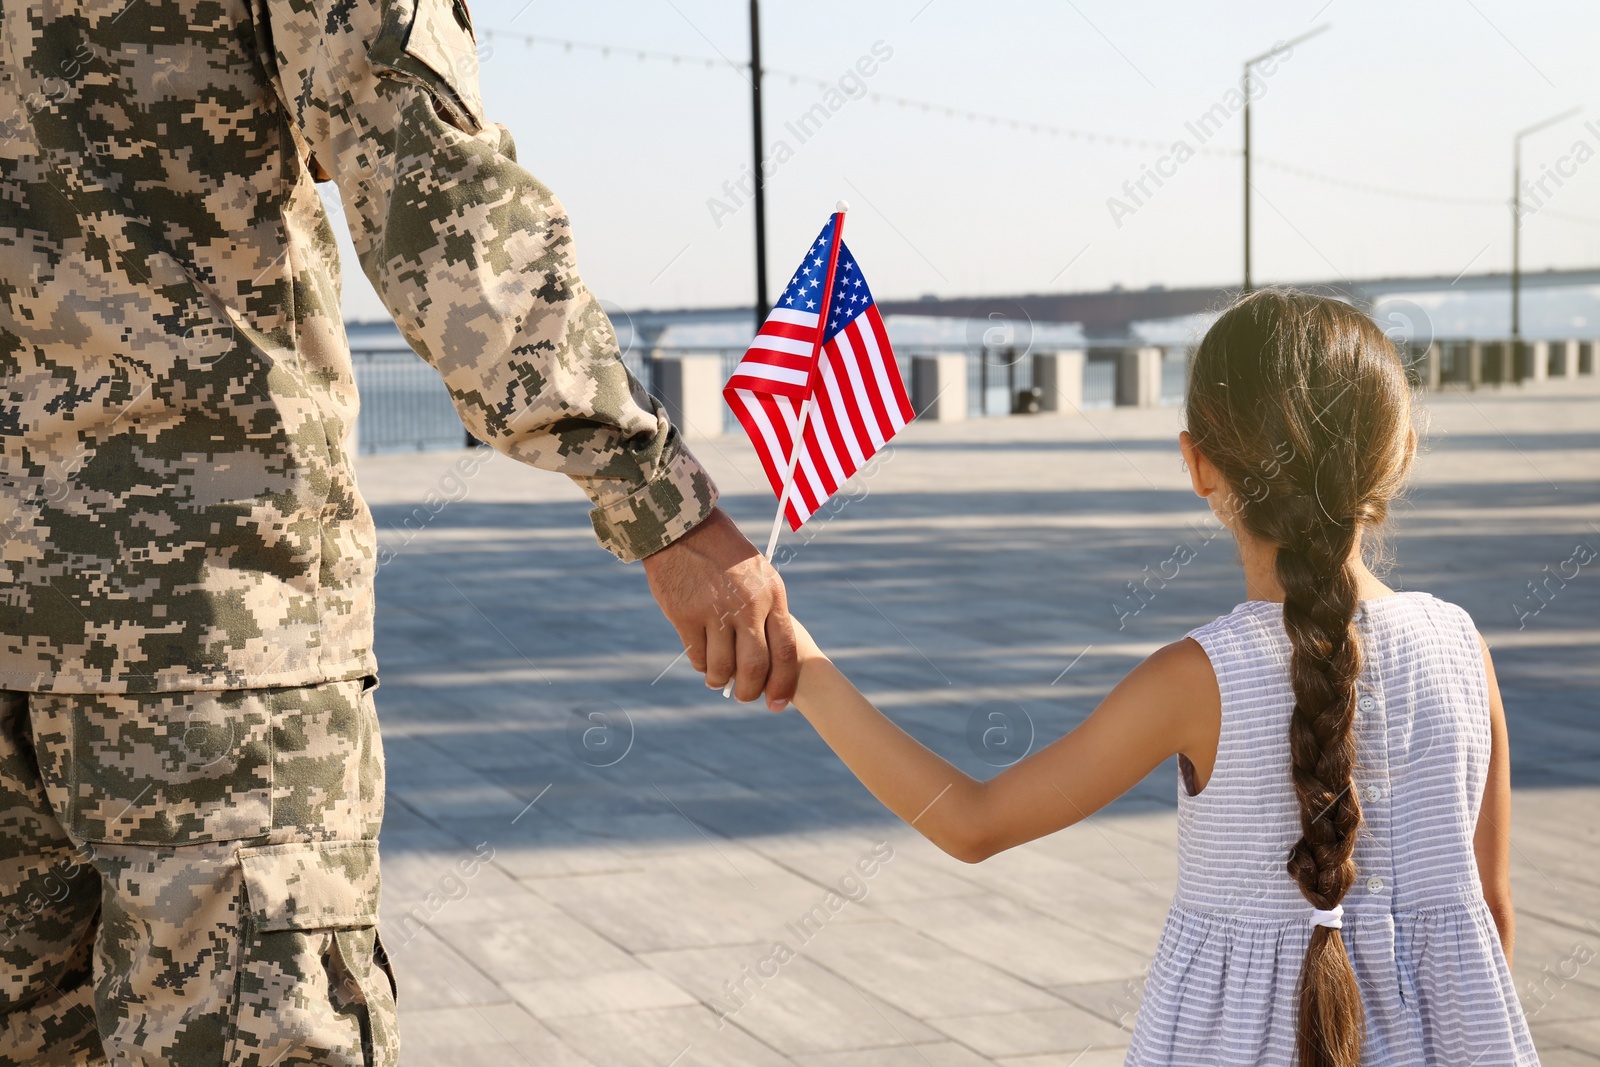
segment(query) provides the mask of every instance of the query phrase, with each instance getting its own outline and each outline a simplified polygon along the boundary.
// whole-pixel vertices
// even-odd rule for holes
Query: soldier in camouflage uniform
[[[412,347],[439,370],[469,431],[515,459],[570,475],[590,495],[598,540],[624,561],[642,559],[654,593],[708,682],[780,707],[793,688],[793,650],[780,582],[715,505],[716,490],[655,403],[622,368],[612,327],[577,275],[568,220],[552,193],[516,165],[511,137],[482,114],[471,20],[463,0],[5,0],[0,10],[0,900],[0,1063],[389,1064],[396,1058],[393,985],[376,932],[383,766],[373,701],[372,624],[376,537],[346,450],[358,403],[341,320],[336,243],[314,181],[335,180],[361,264]]]

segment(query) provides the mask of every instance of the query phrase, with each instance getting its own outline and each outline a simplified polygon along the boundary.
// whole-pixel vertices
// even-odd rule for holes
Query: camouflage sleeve
[[[514,459],[569,475],[591,498],[593,523],[602,544],[624,560],[638,559],[672,542],[710,514],[717,490],[660,408],[622,365],[612,324],[577,274],[569,219],[552,192],[517,164],[510,134],[484,118],[478,90],[476,44],[464,0],[257,0],[263,48],[302,160],[314,159],[337,183],[360,262],[410,345],[440,372],[466,426],[473,434]]]

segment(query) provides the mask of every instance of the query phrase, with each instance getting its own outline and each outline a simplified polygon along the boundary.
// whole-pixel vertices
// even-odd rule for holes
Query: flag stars
[[[808,310],[822,315],[829,334],[836,333],[844,324],[853,320],[872,304],[872,296],[864,281],[860,268],[847,249],[840,245],[836,253],[831,245],[833,234],[830,227],[819,237],[779,298],[777,306],[800,310]],[[834,284],[830,291],[827,287],[830,281]]]

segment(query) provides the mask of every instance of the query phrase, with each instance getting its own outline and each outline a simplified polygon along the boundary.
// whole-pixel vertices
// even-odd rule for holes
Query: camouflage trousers
[[[398,1057],[392,977],[376,929],[379,886],[377,839],[383,805],[383,763],[371,689],[359,680],[299,688],[129,696],[0,692],[0,1066],[76,1064],[205,1065],[391,1065]]]

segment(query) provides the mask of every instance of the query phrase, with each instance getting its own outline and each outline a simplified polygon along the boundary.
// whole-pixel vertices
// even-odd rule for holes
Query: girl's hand
[[[799,621],[791,616],[790,620],[793,627],[799,664],[803,667],[808,661],[817,660],[825,660],[826,657],[809,632]]]

